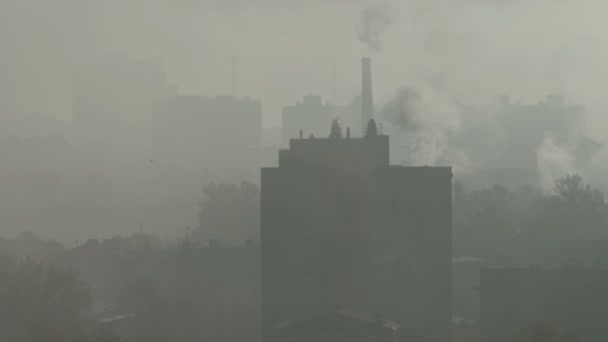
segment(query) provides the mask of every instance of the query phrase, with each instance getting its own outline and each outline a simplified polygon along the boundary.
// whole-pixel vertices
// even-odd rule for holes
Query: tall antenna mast
[[[335,59],[331,61],[331,80],[330,78],[331,86],[331,102],[335,104],[336,103],[337,89],[336,91],[337,86],[336,75],[337,72],[336,67],[336,63]]]
[[[237,98],[238,94],[238,88],[237,71],[238,73],[237,66],[239,58],[239,57],[235,55],[231,56],[232,73],[231,86],[231,93],[232,97]]]

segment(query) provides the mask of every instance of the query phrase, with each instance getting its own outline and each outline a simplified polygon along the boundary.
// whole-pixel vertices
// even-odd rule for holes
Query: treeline
[[[588,264],[600,261],[608,265],[608,204],[602,192],[585,183],[581,176],[574,174],[556,180],[552,189],[542,189],[531,186],[511,188],[498,184],[488,188],[469,191],[460,182],[455,181],[453,187],[453,247],[455,255],[480,257],[501,264],[527,264],[533,262],[560,264],[573,258],[580,259]],[[244,182],[240,184],[208,184],[203,189],[203,198],[200,203],[199,226],[191,231],[194,243],[205,245],[209,239],[218,239],[227,244],[242,244],[245,240],[258,240],[260,225],[260,191],[255,185]]]
[[[568,175],[563,178],[556,180],[553,188],[548,191],[529,186],[511,189],[501,185],[474,191],[467,191],[460,182],[454,182],[453,197],[454,252],[458,255],[470,255],[505,263],[537,262],[554,264],[563,262],[568,258],[581,258],[589,261],[608,260],[608,250],[604,252],[608,238],[608,205],[602,192],[585,183],[580,175]]]
[[[217,239],[228,244],[243,244],[246,240],[258,241],[260,230],[260,189],[255,185],[248,182],[242,182],[238,185],[222,183],[218,184],[210,183],[203,187],[203,197],[199,204],[200,210],[198,214],[199,222],[199,227],[195,228],[192,233],[194,242],[205,245],[210,239]]]
[[[73,342],[104,341],[87,317],[91,310],[92,300],[89,289],[75,272],[61,270],[30,259],[21,260],[0,254],[0,341],[31,342],[45,341],[50,342]]]

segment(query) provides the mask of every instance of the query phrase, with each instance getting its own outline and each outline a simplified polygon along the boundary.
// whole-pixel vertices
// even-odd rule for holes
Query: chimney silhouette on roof
[[[365,133],[365,137],[373,137],[378,135],[378,132],[376,124],[374,119],[370,119],[366,127],[367,127]]]
[[[330,130],[330,134],[329,138],[334,139],[339,139],[343,138],[342,134],[342,130],[337,119],[334,119],[332,122],[331,128]]]

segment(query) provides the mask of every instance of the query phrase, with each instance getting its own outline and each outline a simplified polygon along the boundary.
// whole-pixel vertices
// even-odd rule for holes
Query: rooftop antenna
[[[337,89],[336,73],[337,73],[336,63],[335,59],[331,61],[331,80],[330,78],[331,86],[331,103],[335,104],[336,103]]]
[[[232,75],[231,82],[231,94],[233,98],[237,98],[238,94],[238,89],[237,70],[237,66],[239,58],[238,56],[234,55],[232,56],[231,57]]]

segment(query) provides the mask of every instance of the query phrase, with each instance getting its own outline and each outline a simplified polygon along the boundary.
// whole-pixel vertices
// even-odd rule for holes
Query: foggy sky
[[[360,91],[360,62],[363,55],[372,57],[374,99],[380,108],[403,105],[398,98],[403,89],[412,89],[416,92],[415,130],[411,127],[401,127],[409,140],[396,136],[390,138],[414,151],[415,165],[437,164],[437,158],[448,150],[448,136],[461,128],[462,104],[491,104],[499,94],[509,94],[514,102],[535,103],[551,93],[561,94],[569,101],[586,105],[591,133],[602,143],[608,126],[603,80],[608,72],[608,40],[603,37],[603,17],[608,5],[600,1],[550,0],[527,1],[435,0],[386,1],[182,0],[55,0],[0,0],[0,119],[15,117],[61,127],[53,120],[40,120],[41,115],[71,121],[73,70],[81,64],[117,55],[131,59],[159,63],[165,70],[168,82],[177,86],[182,94],[220,95],[230,92],[230,56],[239,55],[239,93],[263,101],[264,127],[280,126],[281,108],[294,103],[309,94],[323,95],[327,100],[332,92],[332,63],[336,65],[337,96],[334,102],[349,103]],[[201,196],[198,186],[217,179],[199,179],[200,169],[190,168],[191,180],[167,184],[143,192],[156,177],[148,154],[121,155],[120,161],[100,156],[99,165],[89,161],[99,156],[82,152],[76,165],[84,164],[114,187],[95,183],[89,188],[77,182],[75,189],[91,193],[92,206],[79,211],[84,222],[65,223],[62,215],[52,212],[57,227],[91,226],[81,237],[94,236],[106,226],[124,229],[116,222],[105,222],[102,218],[126,216],[123,226],[137,229],[139,222],[158,222],[158,232],[171,222],[174,230],[196,224],[197,203]],[[38,186],[30,183],[13,187],[18,193],[26,185],[32,188],[33,212],[40,213],[40,219],[26,211],[15,210],[5,228],[18,231],[34,227],[41,231],[49,220],[42,209],[55,193],[48,190],[42,198]],[[538,159],[551,173],[545,178],[550,179],[577,170],[571,154],[547,135],[538,151]],[[380,49],[374,49],[360,40],[362,23],[370,9],[383,8],[383,26],[370,36]],[[174,204],[178,217],[160,213],[156,208],[167,207],[166,203]],[[449,157],[470,168],[475,167],[466,155]],[[596,163],[608,170],[608,155],[605,148]],[[2,200],[13,206],[27,208],[11,195]],[[65,202],[55,201],[58,208],[71,207],[70,197]],[[91,184],[86,172],[72,171],[83,176],[82,184]],[[96,201],[114,206],[98,210]],[[157,213],[168,220],[167,224],[148,212]],[[81,192],[75,192],[73,201],[79,204]],[[121,184],[132,184],[135,177],[139,185],[126,187]],[[57,166],[71,165],[58,158]],[[49,182],[53,186],[62,189],[58,182]]]
[[[331,60],[337,61],[339,100],[344,102],[359,91],[359,62],[361,56],[369,54],[368,48],[358,41],[356,30],[363,10],[372,6],[389,5],[392,24],[378,37],[383,51],[372,53],[376,97],[381,104],[399,87],[440,79],[445,91],[472,102],[482,102],[504,92],[524,101],[536,101],[548,93],[559,93],[574,101],[588,105],[596,135],[601,134],[608,125],[602,114],[605,109],[603,87],[608,42],[603,37],[602,13],[608,10],[608,4],[598,1],[459,1],[419,0],[403,2],[370,1],[334,2],[262,1],[257,2],[196,0],[100,1],[61,0],[50,2],[39,0],[0,0],[0,42],[5,52],[0,60],[0,71],[3,75],[0,87],[4,113],[35,110],[61,117],[70,117],[71,69],[74,63],[112,53],[123,53],[135,59],[156,59],[162,61],[171,82],[177,84],[182,92],[215,95],[229,92],[229,55],[240,55],[240,93],[263,99],[267,126],[279,125],[280,108],[309,93],[329,96]]]

